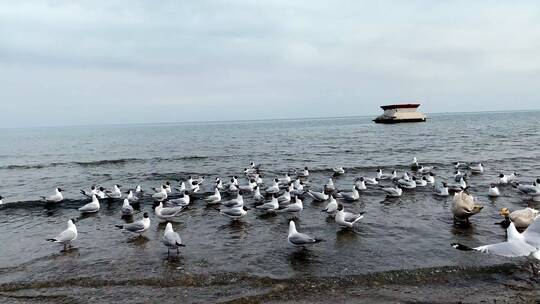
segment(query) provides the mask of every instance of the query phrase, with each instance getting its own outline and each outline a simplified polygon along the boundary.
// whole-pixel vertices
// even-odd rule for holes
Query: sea
[[[151,303],[166,302],[201,303],[293,303],[424,302],[435,303],[508,301],[512,303],[540,301],[540,287],[531,270],[529,258],[509,258],[456,250],[449,245],[458,242],[472,247],[506,241],[505,229],[495,224],[502,220],[499,210],[505,206],[511,210],[540,206],[509,185],[500,187],[501,196],[491,200],[487,195],[490,183],[497,181],[498,175],[516,172],[519,183],[530,183],[540,176],[540,111],[431,114],[425,123],[384,125],[372,123],[372,117],[358,117],[163,124],[148,124],[0,129],[0,192],[4,204],[0,206],[0,303]],[[342,202],[346,211],[366,213],[353,229],[340,228],[332,217],[321,211],[326,203],[303,198],[304,210],[299,214],[266,214],[256,209],[250,195],[245,196],[248,214],[236,222],[219,214],[219,207],[206,205],[202,199],[213,192],[213,180],[218,176],[225,182],[237,175],[241,184],[248,184],[243,171],[252,162],[260,164],[263,180],[268,186],[273,178],[281,178],[305,167],[311,172],[306,185],[318,192],[333,174],[332,167],[344,166],[346,173],[333,179],[338,188],[349,192],[356,177],[373,177],[379,167],[386,173],[409,171],[413,156],[422,164],[435,167],[436,181],[453,181],[455,162],[484,164],[485,173],[468,176],[469,192],[485,207],[466,224],[454,223],[451,211],[452,198],[436,197],[432,186],[405,191],[401,198],[388,199],[378,186],[369,186],[355,203]],[[189,176],[205,178],[200,190],[186,209],[171,221],[186,246],[169,256],[161,241],[166,223],[154,215],[153,189],[168,181],[173,185],[172,197],[179,196],[174,187]],[[76,209],[90,201],[79,192],[95,184],[110,189],[117,183],[126,191],[140,185],[146,192],[132,219],[121,218],[122,199],[104,199],[98,213],[84,216]],[[299,231],[324,240],[306,249],[292,247],[287,242],[289,220],[294,220]],[[63,231],[71,218],[75,218],[79,235],[70,250],[45,240]],[[114,226],[142,218],[144,212],[150,213],[151,227],[141,237],[119,229]],[[53,204],[43,202],[40,197],[53,194],[56,187],[64,189],[64,201]]]

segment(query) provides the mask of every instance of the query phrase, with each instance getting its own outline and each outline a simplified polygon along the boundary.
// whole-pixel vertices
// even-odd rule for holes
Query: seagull
[[[426,179],[428,183],[428,184],[433,185],[435,184],[435,174],[432,172],[430,172],[426,177]]]
[[[427,186],[428,182],[426,176],[422,176],[422,178],[421,179],[417,179],[415,180],[417,188],[418,187],[423,187]]]
[[[347,201],[351,202],[359,200],[360,196],[358,191],[359,191],[358,187],[355,185],[354,185],[351,193],[342,193],[341,195],[344,200]]]
[[[99,187],[98,191],[97,192],[97,197],[100,199],[102,199],[106,198],[106,191],[105,193],[106,189],[103,187]]]
[[[304,186],[303,182],[298,179],[297,179],[293,182],[292,187],[294,189],[290,190],[291,195],[301,195],[305,193]]]
[[[211,205],[212,204],[216,204],[220,203],[222,198],[218,188],[216,187],[214,191],[214,194],[209,196],[204,199],[205,200],[207,204]]]
[[[228,186],[227,191],[229,193],[235,193],[239,191],[239,189],[236,181],[234,180],[236,179],[231,179],[231,180]]]
[[[139,201],[139,197],[136,196],[133,192],[133,190],[130,190],[126,193],[128,194],[127,199],[127,200],[131,202],[136,203]]]
[[[224,188],[223,184],[220,178],[218,177],[216,177],[215,184],[216,184],[216,188],[220,189],[218,190],[223,190]]]
[[[271,200],[271,201],[255,207],[257,209],[268,211],[273,211],[278,209],[279,207],[278,199],[277,198],[277,194],[273,194]]]
[[[461,172],[458,170],[456,170],[454,175],[454,179],[457,183],[458,181],[459,183],[460,179],[464,179],[466,175],[466,174]]]
[[[105,192],[107,196],[107,197],[112,198],[120,198],[122,197],[122,193],[120,189],[122,187],[119,185],[115,184],[113,187],[113,191],[107,191]]]
[[[511,222],[507,229],[507,241],[473,248],[457,243],[452,243],[451,246],[459,250],[466,251],[471,251],[473,250],[485,253],[508,257],[532,256],[532,257],[540,261],[540,254],[539,250],[540,244],[540,220],[536,220],[522,233],[518,232],[513,222]],[[536,272],[533,263],[531,265],[536,276]]]
[[[265,198],[264,197],[260,192],[260,190],[259,186],[257,186],[254,188],[253,199],[257,202],[261,201]]]
[[[515,185],[520,192],[524,194],[535,196],[540,195],[540,178],[539,178],[535,180],[532,185],[522,185],[518,183]]]
[[[453,184],[447,185],[450,191],[459,192],[467,188],[468,186],[464,179],[462,177],[457,184]]]
[[[470,165],[469,168],[473,174],[479,174],[484,172],[484,168],[482,163],[479,163],[475,165]]]
[[[135,193],[138,195],[142,194],[143,191],[140,185],[137,185],[136,190],[135,188]]]
[[[166,219],[171,218],[176,216],[183,210],[183,206],[169,207],[163,207],[163,202],[159,202],[159,205],[155,207],[155,214],[158,218],[162,219]]]
[[[332,169],[334,173],[334,175],[343,175],[345,172],[344,168],[342,166],[338,166],[340,167],[332,168]]]
[[[149,216],[147,212],[143,213],[143,218],[139,220],[132,223],[121,225],[114,225],[119,228],[133,233],[137,233],[140,235],[150,227],[150,221]]]
[[[403,178],[398,180],[397,183],[402,188],[408,189],[412,189],[416,188],[416,178],[414,177],[411,179],[405,179]]]
[[[416,157],[413,157],[412,163],[411,166],[411,170],[415,171],[419,168],[419,164]]]
[[[453,163],[455,169],[464,168],[462,167],[466,167],[468,166],[464,163],[460,163],[459,161]]]
[[[165,185],[162,185],[161,190],[158,192],[152,195],[152,198],[156,200],[157,201],[161,202],[167,199],[168,197],[167,190]]]
[[[446,182],[442,182],[442,184],[441,185],[437,185],[435,189],[435,195],[445,197],[449,195],[449,190]]]
[[[250,165],[250,167],[256,169],[260,169],[261,165],[262,164],[256,164],[253,162],[251,162]]]
[[[190,182],[192,183],[187,183],[187,185],[185,191],[186,191],[190,194],[192,194],[196,193],[200,191],[200,186],[194,181]]]
[[[124,198],[123,204],[121,210],[123,216],[129,216],[133,215],[134,211],[132,206],[130,205],[129,200],[127,197],[125,200]]]
[[[377,171],[377,179],[380,180],[389,180],[393,179],[397,177],[397,173],[394,169],[391,174],[384,174],[381,168],[380,167]]]
[[[186,187],[185,182],[181,182],[180,184],[180,188],[176,188],[178,191],[182,193],[186,191]]]
[[[279,191],[279,181],[276,177],[276,179],[274,179],[272,186],[271,186],[266,189],[266,193],[268,194],[272,194],[280,192]]]
[[[400,197],[402,194],[403,190],[402,190],[400,185],[396,185],[394,188],[390,187],[386,187],[382,188],[382,191],[384,191],[388,197]]]
[[[352,228],[355,223],[363,218],[363,212],[358,214],[347,212],[344,211],[344,208],[342,204],[338,204],[338,208],[334,218],[336,222],[339,226]]]
[[[280,178],[279,181],[279,183],[284,184],[289,184],[291,181],[292,180],[290,175],[288,174],[290,173],[286,173],[284,178]]]
[[[165,231],[162,239],[162,243],[168,248],[168,257],[171,249],[175,250],[176,249],[178,255],[179,251],[179,247],[184,247],[185,245],[183,244],[181,239],[178,233],[174,232],[172,225],[169,221],[166,225]]]
[[[2,202],[3,197],[1,195],[0,197],[0,205],[4,204],[3,203],[3,200]]]
[[[333,195],[330,195],[330,200],[326,206],[322,211],[328,213],[328,214],[332,214],[337,211],[338,204]]]
[[[289,204],[291,201],[291,196],[289,188],[286,188],[284,193],[280,196],[278,197],[278,201],[281,206]]]
[[[64,199],[62,193],[64,190],[60,188],[56,188],[55,190],[55,194],[47,197],[42,196],[42,200],[43,199],[47,202],[55,203],[60,202]]]
[[[508,175],[502,174],[502,172],[499,176],[499,180],[498,183],[501,184],[506,184],[510,183],[514,181],[517,175],[514,171],[512,174]]]
[[[298,178],[299,177],[301,177],[305,178],[309,176],[309,172],[308,167],[304,167],[304,168],[301,172],[297,173]]]
[[[99,211],[100,207],[99,199],[98,199],[96,195],[92,195],[92,202],[86,204],[78,209],[80,212],[85,213],[94,213]]]
[[[365,179],[364,180],[365,184],[372,185],[377,185],[378,183],[378,179],[376,177],[372,178],[361,177]]]
[[[318,201],[325,201],[329,199],[329,196],[325,191],[321,192],[317,192],[312,190],[308,190],[308,192],[307,192],[310,197],[312,197],[313,200]]]
[[[247,214],[248,207],[247,209],[247,207],[242,205],[243,206],[239,206],[230,208],[226,208],[220,209],[220,214],[221,214],[235,220],[239,219]]]
[[[434,168],[433,166],[424,166],[420,165],[417,171],[422,174],[427,174],[431,172]]]
[[[313,238],[305,234],[297,232],[295,223],[291,220],[289,223],[289,229],[288,236],[287,240],[290,245],[297,247],[302,247],[320,242],[322,240]]]
[[[71,242],[75,240],[77,238],[78,234],[77,229],[74,223],[76,219],[70,219],[69,221],[68,219],[67,229],[62,232],[57,236],[54,238],[47,239],[47,241],[63,244],[64,248],[64,252],[67,248],[67,246],[71,247]]]
[[[488,192],[488,196],[491,197],[496,197],[500,196],[500,192],[498,188],[495,184],[491,184]]]
[[[250,179],[248,185],[243,186],[239,186],[238,189],[243,191],[246,192],[252,192],[257,185],[256,180],[252,179]]]
[[[359,191],[362,191],[367,189],[364,177],[360,177],[356,179],[355,180],[355,185]]]
[[[325,184],[324,189],[329,192],[333,192],[335,189],[335,185],[332,178],[329,178],[328,182]]]
[[[168,201],[169,203],[178,206],[184,206],[184,207],[189,205],[191,200],[190,197],[189,193],[186,191],[182,192],[179,197],[175,199],[172,199]]]
[[[223,206],[227,208],[242,207],[244,204],[243,196],[243,192],[239,191],[236,198],[221,203],[222,205]]]
[[[293,213],[297,213],[303,210],[303,204],[301,199],[296,196],[294,198],[295,202],[291,204],[282,209],[276,211],[281,213],[284,212]]]
[[[96,187],[97,186],[92,185],[90,189],[90,191],[88,194],[84,189],[83,191],[81,188],[80,193],[90,198],[93,196],[91,195],[97,195],[98,191]]]

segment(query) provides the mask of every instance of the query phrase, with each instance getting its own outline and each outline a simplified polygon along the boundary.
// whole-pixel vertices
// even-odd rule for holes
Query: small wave
[[[3,166],[0,166],[0,169],[11,170],[39,169],[54,167],[59,166],[70,166],[93,167],[97,167],[105,165],[121,165],[131,163],[140,163],[154,161],[159,161],[157,162],[166,161],[191,160],[198,160],[210,158],[207,156],[203,156],[193,155],[191,156],[182,156],[166,158],[165,157],[145,158],[131,158],[111,159],[92,161],[85,161],[63,162],[53,162],[45,164],[29,164],[23,165],[15,164]]]

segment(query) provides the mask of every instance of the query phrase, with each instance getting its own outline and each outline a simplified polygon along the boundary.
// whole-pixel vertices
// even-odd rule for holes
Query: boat
[[[422,113],[417,111],[420,104],[407,103],[409,104],[398,104],[384,105],[380,107],[384,110],[384,113],[373,120],[376,123],[383,123],[390,124],[394,123],[417,122],[426,122],[426,115]]]

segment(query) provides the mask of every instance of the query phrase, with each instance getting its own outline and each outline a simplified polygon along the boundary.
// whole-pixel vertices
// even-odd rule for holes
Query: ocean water
[[[331,293],[320,291],[331,285],[334,292],[344,286],[379,286],[355,292],[366,294],[392,283],[406,289],[415,279],[420,285],[435,282],[459,296],[464,294],[455,286],[468,284],[463,278],[477,277],[479,286],[489,288],[510,282],[519,282],[521,290],[534,290],[534,283],[523,268],[527,259],[511,259],[454,250],[448,245],[454,241],[476,246],[505,240],[505,229],[493,224],[502,220],[498,214],[500,208],[540,207],[510,186],[501,187],[502,195],[496,199],[487,198],[488,185],[501,173],[518,172],[518,181],[531,182],[540,175],[540,112],[482,113],[432,115],[427,123],[379,125],[364,117],[236,122],[11,129],[0,129],[0,191],[5,203],[0,209],[0,299],[9,302],[38,300],[55,302],[129,302],[178,299],[188,302],[208,302],[284,300],[283,295],[295,296],[298,300],[316,293],[323,299]],[[349,190],[356,176],[374,176],[378,167],[387,172],[408,170],[413,155],[422,163],[436,166],[437,181],[453,179],[453,161],[485,163],[485,174],[470,176],[470,191],[484,206],[482,212],[472,218],[470,226],[454,225],[451,213],[451,198],[436,198],[431,187],[407,191],[398,199],[389,199],[375,186],[369,186],[357,203],[345,203],[346,210],[366,213],[354,230],[340,228],[321,211],[325,204],[304,199],[304,211],[299,215],[266,215],[252,208],[247,216],[236,222],[219,215],[217,208],[206,206],[200,198],[212,192],[212,180],[219,175],[225,182],[233,175],[242,176],[243,169],[252,161],[261,164],[265,182],[306,166],[310,168],[309,185],[319,191],[337,165],[345,166],[347,173],[334,180],[338,188]],[[76,209],[89,201],[78,192],[94,184],[110,187],[117,182],[126,190],[140,184],[147,193],[164,182],[181,180],[190,175],[206,177],[206,181],[192,205],[172,222],[186,244],[180,255],[168,258],[166,249],[160,242],[166,224],[153,215],[154,201],[147,195],[135,215],[136,220],[146,211],[151,214],[151,227],[141,239],[117,229],[113,225],[124,223],[120,213],[121,200],[103,200],[100,213],[82,216]],[[294,219],[299,230],[325,240],[305,250],[291,248],[286,241],[289,219]],[[63,230],[69,218],[76,218],[79,235],[71,251],[61,252],[61,246],[44,241]],[[56,186],[65,189],[65,201],[53,205],[41,203],[38,197],[52,194]],[[394,294],[386,300],[406,301],[411,294]],[[440,288],[422,294],[427,299],[440,293]],[[341,301],[355,299],[354,292]],[[254,203],[248,195],[246,201],[249,207]]]

